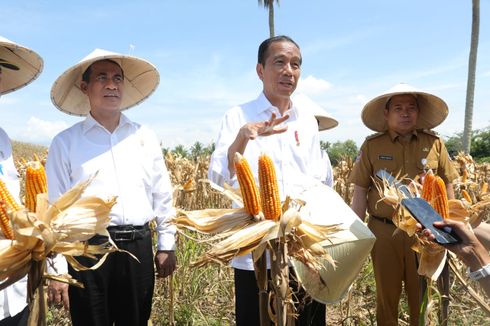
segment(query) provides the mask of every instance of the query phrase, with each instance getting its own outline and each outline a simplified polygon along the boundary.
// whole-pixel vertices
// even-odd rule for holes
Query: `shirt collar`
[[[86,117],[86,119],[84,120],[82,129],[84,134],[93,128],[98,127],[102,128],[102,129],[106,130],[98,121],[94,119],[92,115],[89,113]],[[132,121],[123,114],[121,112],[119,123],[115,131],[126,124],[133,125]]]
[[[390,129],[389,128],[388,133],[389,135],[391,140],[393,141],[391,142],[395,142],[396,140],[400,135],[394,131]],[[418,135],[417,130],[414,130],[412,133],[412,138],[413,136],[417,137]]]
[[[278,112],[278,108],[271,104],[270,102],[265,95],[263,91],[256,100],[257,107],[259,112],[261,113],[274,110]],[[297,116],[297,109],[293,102],[289,110],[289,113],[290,117],[295,116]]]

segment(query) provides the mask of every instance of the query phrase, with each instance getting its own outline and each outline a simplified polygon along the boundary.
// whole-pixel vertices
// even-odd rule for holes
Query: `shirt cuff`
[[[48,258],[47,270],[48,274],[55,275],[59,275],[68,274],[68,264],[64,256],[60,254],[56,254],[54,257]]]
[[[157,250],[163,250],[168,251],[175,250],[176,246],[175,242],[175,238],[174,234],[162,233],[164,234],[158,234],[157,246]]]

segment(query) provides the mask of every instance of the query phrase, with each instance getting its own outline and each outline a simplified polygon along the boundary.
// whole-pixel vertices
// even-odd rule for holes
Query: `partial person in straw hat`
[[[338,121],[334,118],[319,105],[312,100],[304,94],[299,94],[295,95],[293,99],[296,106],[302,110],[306,110],[311,112],[315,117],[317,121],[319,132],[332,129],[338,126]],[[332,188],[334,183],[334,178],[333,171],[330,159],[326,150],[321,149],[321,158],[319,170],[320,176],[320,180],[326,185]]]
[[[33,51],[0,36],[0,96],[12,92],[25,86],[38,77],[42,70],[43,66],[43,61],[41,57]],[[26,301],[27,291],[27,277],[24,278],[10,286],[0,291],[0,326],[27,325],[29,312]],[[17,171],[14,164],[10,139],[4,130],[0,127],[0,178],[5,184],[16,201],[20,203],[19,197],[20,187]],[[0,239],[5,239],[3,232],[0,231]]]
[[[368,226],[377,238],[372,253],[377,295],[377,325],[398,325],[398,306],[403,283],[408,297],[410,325],[418,325],[420,302],[421,298],[416,256],[411,247],[414,241],[403,232],[395,232],[396,228],[392,221],[393,208],[382,202],[375,183],[375,173],[381,169],[385,169],[393,175],[401,175],[412,179],[418,176],[423,177],[429,169],[442,178],[446,184],[448,197],[453,199],[454,193],[451,182],[459,176],[451,163],[443,141],[431,129],[443,122],[448,113],[447,105],[440,97],[421,91],[407,84],[399,84],[383,94],[369,101],[362,110],[362,120],[367,127],[378,133],[367,137],[361,148],[360,152],[348,181],[354,184],[354,192],[351,206],[361,219],[365,219],[366,209],[369,216]]]
[[[97,49],[61,75],[53,84],[51,95],[54,105],[63,112],[74,115],[85,116],[84,120],[63,131],[55,137],[50,147],[46,165],[49,198],[51,203],[76,184],[97,173],[96,177],[85,191],[85,195],[96,195],[102,198],[117,196],[117,202],[110,212],[111,220],[108,230],[112,239],[120,249],[130,252],[137,257],[138,261],[126,253],[112,253],[97,270],[78,272],[68,266],[69,274],[83,283],[85,288],[69,287],[65,283],[51,282],[48,287],[48,297],[51,302],[60,303],[70,309],[73,325],[146,325],[150,317],[154,284],[155,266],[158,277],[166,277],[172,274],[176,267],[175,246],[175,228],[165,223],[174,212],[172,206],[172,189],[160,146],[155,134],[147,128],[132,121],[120,112],[141,102],[155,90],[159,82],[159,73],[152,64],[142,59]],[[149,223],[156,219],[157,251],[153,258],[153,245]],[[61,259],[56,262],[56,272],[62,274],[67,272],[66,262]],[[106,237],[96,236],[89,241],[95,245],[107,241]],[[94,265],[92,260],[80,258],[82,264],[88,266]]]

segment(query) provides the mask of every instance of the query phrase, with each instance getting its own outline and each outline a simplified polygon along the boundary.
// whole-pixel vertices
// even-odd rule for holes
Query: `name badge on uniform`
[[[381,160],[393,160],[393,157],[388,155],[379,155],[378,159]]]

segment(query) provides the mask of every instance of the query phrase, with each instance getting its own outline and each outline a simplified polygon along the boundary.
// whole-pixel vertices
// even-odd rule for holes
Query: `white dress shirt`
[[[0,178],[6,185],[8,189],[16,201],[20,204],[19,197],[20,187],[17,170],[16,169],[13,161],[11,144],[9,138],[3,129],[0,128]],[[10,316],[14,316],[23,310],[26,305],[27,287],[27,277],[23,278],[0,292],[0,320]],[[4,239],[3,235],[0,231],[0,238]]]
[[[321,182],[322,170],[319,135],[317,122],[313,115],[299,112],[293,104],[289,112],[290,117],[284,123],[289,127],[285,133],[261,137],[249,141],[243,155],[248,161],[257,181],[258,179],[258,157],[263,152],[269,155],[274,162],[280,193],[282,201],[288,195],[294,197],[298,195],[303,191]],[[221,186],[225,182],[233,186],[238,187],[236,176],[230,177],[227,154],[229,147],[235,139],[240,128],[247,123],[269,120],[273,112],[280,118],[279,110],[270,103],[262,92],[257,99],[242,105],[231,108],[224,116],[214,152],[212,156],[208,173],[208,178]],[[253,270],[253,263],[250,255],[234,258],[231,265],[237,269]]]
[[[332,188],[334,183],[334,178],[333,171],[329,157],[327,151],[323,150],[321,150],[321,156],[324,175],[322,175],[321,180],[324,184]]]
[[[159,143],[154,133],[147,128],[129,120],[125,115],[121,114],[119,124],[115,130],[111,133],[100,124],[89,114],[86,119],[59,133],[54,139],[49,149],[46,167],[49,200],[52,204],[58,197],[80,181],[86,180],[97,172],[97,176],[84,192],[83,196],[95,196],[106,199],[112,196],[117,196],[117,202],[110,211],[111,225],[133,225],[140,226],[156,218],[158,239],[158,250],[175,250],[175,227],[166,223],[167,219],[174,214],[172,195],[172,188]]]

